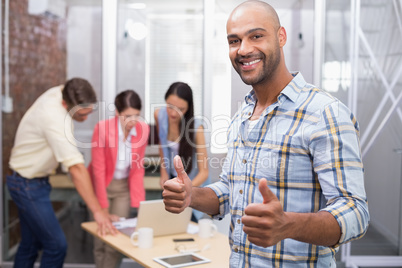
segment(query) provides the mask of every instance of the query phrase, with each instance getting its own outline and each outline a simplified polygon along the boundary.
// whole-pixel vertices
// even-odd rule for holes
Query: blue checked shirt
[[[369,215],[364,186],[363,169],[359,144],[359,129],[357,121],[345,105],[327,93],[305,82],[301,74],[297,72],[292,80],[281,92],[276,102],[266,109],[253,129],[248,132],[248,120],[252,114],[256,103],[256,98],[253,90],[246,96],[244,104],[234,117],[228,131],[228,152],[219,181],[209,186],[217,194],[220,204],[220,214],[213,217],[220,218],[227,214],[231,213],[231,219],[229,240],[231,247],[230,267],[335,267],[335,256],[340,244],[362,237],[367,230],[369,219]],[[261,178],[266,178],[270,189],[275,193],[283,207],[284,211],[304,213],[317,212],[323,210],[330,212],[338,222],[342,232],[339,244],[334,247],[317,246],[286,238],[274,246],[265,248],[251,244],[242,230],[241,218],[247,205],[251,203],[262,203],[262,197],[258,189],[258,183]]]

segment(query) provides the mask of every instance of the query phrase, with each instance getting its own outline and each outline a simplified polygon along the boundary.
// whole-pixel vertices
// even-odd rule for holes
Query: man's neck
[[[290,72],[286,72],[281,76],[277,76],[278,78],[274,80],[268,81],[266,83],[257,85],[253,85],[253,89],[257,100],[255,108],[253,114],[253,118],[257,116],[258,118],[262,114],[265,109],[277,101],[278,97],[281,92],[290,82],[294,78]]]

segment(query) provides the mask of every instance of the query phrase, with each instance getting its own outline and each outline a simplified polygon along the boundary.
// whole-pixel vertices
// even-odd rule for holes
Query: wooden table
[[[206,239],[199,238],[197,234],[188,234],[186,233],[166,236],[154,237],[153,246],[151,249],[143,249],[133,246],[128,236],[119,232],[116,236],[108,235],[103,237],[99,237],[96,232],[97,228],[96,222],[85,222],[81,224],[82,228],[91,234],[99,238],[112,247],[120,252],[124,255],[132,259],[144,267],[164,267],[153,260],[153,258],[158,257],[177,254],[179,253],[175,248],[177,243],[173,243],[173,238],[194,238],[195,242],[189,242],[192,243],[196,243],[201,252],[195,252],[198,254],[211,260],[211,262],[194,266],[195,267],[229,267],[229,263],[230,249],[227,235],[217,233],[214,237]]]
[[[53,188],[68,189],[75,189],[75,186],[68,174],[57,174],[53,175],[50,175],[49,178],[49,182],[52,186]]]

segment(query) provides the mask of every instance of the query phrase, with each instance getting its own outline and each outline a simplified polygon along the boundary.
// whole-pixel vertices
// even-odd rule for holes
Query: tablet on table
[[[153,260],[169,268],[174,268],[185,267],[187,266],[201,264],[210,262],[210,260],[197,254],[193,253],[186,253],[184,254],[179,254],[154,258]]]

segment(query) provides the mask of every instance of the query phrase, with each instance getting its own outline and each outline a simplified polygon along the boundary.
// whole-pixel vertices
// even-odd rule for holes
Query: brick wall
[[[3,182],[4,180],[4,175],[10,173],[8,166],[9,156],[13,143],[18,124],[23,115],[38,96],[49,88],[63,83],[66,79],[66,20],[49,15],[29,15],[27,11],[28,5],[28,0],[14,0],[10,2],[9,36],[10,86],[10,95],[13,100],[13,112],[9,114],[3,113],[2,129],[3,139]]]

